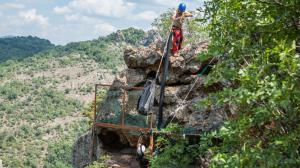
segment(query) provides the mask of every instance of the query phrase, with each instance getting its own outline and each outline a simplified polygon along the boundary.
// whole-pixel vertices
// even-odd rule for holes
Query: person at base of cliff
[[[172,45],[172,55],[176,56],[175,54],[181,49],[183,40],[183,33],[182,28],[184,20],[186,17],[190,17],[194,16],[190,13],[185,11],[186,9],[186,4],[184,3],[180,3],[177,10],[175,11],[173,16],[172,17],[173,22],[172,27],[173,38]]]

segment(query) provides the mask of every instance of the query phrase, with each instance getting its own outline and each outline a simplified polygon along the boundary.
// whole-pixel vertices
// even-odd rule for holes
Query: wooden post
[[[124,89],[123,88],[124,94],[123,92],[122,106],[121,111],[122,109],[121,120],[120,118],[121,122],[121,125],[124,126],[125,124],[125,117],[126,105],[126,101],[127,91]]]
[[[154,156],[153,155],[154,143],[153,131],[152,133],[153,125],[153,113],[151,113],[150,120],[150,138],[149,147],[150,157]]]

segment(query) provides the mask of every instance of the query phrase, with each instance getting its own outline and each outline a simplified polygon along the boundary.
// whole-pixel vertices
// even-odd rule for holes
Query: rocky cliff
[[[199,132],[214,129],[221,125],[225,116],[225,107],[216,107],[212,106],[206,109],[200,109],[193,106],[201,99],[206,97],[208,93],[221,89],[223,86],[222,82],[208,87],[204,87],[202,79],[209,73],[209,69],[205,72],[203,77],[199,79],[184,103],[183,101],[185,97],[197,78],[197,74],[201,72],[206,67],[208,63],[214,64],[218,60],[207,60],[203,62],[198,61],[197,57],[199,54],[207,49],[207,40],[199,43],[186,46],[179,54],[177,57],[171,56],[170,59],[170,64],[169,71],[166,82],[167,86],[165,92],[164,109],[164,119],[167,123],[175,114],[175,121],[181,123],[187,128],[193,128]],[[125,85],[136,86],[142,86],[149,79],[154,79],[162,56],[164,44],[163,42],[158,41],[146,48],[129,48],[124,51],[124,59],[128,68],[123,71],[116,79]],[[153,110],[154,115],[158,111],[158,107],[155,103]],[[157,80],[157,90],[160,89],[160,80]],[[159,100],[159,91],[156,91],[156,100]],[[179,107],[180,103],[183,105]],[[176,116],[175,111],[177,111]]]
[[[197,132],[209,131],[218,128],[223,122],[226,117],[226,107],[217,107],[212,105],[208,108],[196,108],[195,104],[207,96],[208,93],[222,89],[225,84],[219,83],[209,86],[204,86],[203,80],[210,70],[210,68],[208,68],[200,79],[196,82],[195,87],[192,87],[197,78],[197,74],[201,72],[209,63],[214,64],[219,60],[207,60],[200,62],[197,58],[199,54],[207,49],[208,41],[203,41],[199,43],[186,46],[184,49],[180,51],[177,57],[171,56],[168,76],[166,81],[166,85],[164,105],[164,123],[168,123],[174,116],[173,122],[181,123],[185,128],[192,129]],[[154,79],[161,60],[164,46],[164,42],[158,40],[146,47],[136,48],[128,47],[124,52],[124,60],[127,66],[121,73],[116,76],[112,87],[123,85],[124,86],[143,86],[147,80]],[[81,167],[77,160],[82,160],[83,155],[79,156],[75,153],[83,146],[87,147],[90,146],[83,143],[82,137],[75,145],[75,148],[73,156],[77,156],[73,160],[75,164],[74,167]],[[156,102],[159,100],[160,79],[161,75],[156,82]],[[136,99],[127,98],[125,104],[137,105]],[[158,111],[158,104],[159,103],[155,103],[152,111],[155,115]],[[192,89],[185,102],[184,100],[190,89]]]

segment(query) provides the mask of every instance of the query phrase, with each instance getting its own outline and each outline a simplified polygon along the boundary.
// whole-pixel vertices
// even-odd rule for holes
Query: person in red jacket
[[[186,4],[184,3],[180,3],[177,10],[175,11],[173,16],[172,17],[173,22],[172,26],[173,40],[172,51],[172,55],[175,55],[181,49],[183,40],[183,33],[182,28],[184,20],[184,18],[188,17],[192,17],[194,15],[190,14],[192,13],[186,12]]]

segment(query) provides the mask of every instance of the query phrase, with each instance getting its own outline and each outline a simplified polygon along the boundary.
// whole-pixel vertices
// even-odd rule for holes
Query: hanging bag
[[[148,115],[150,110],[153,105],[155,96],[155,82],[150,80],[148,80],[144,86],[144,89],[140,97],[139,98],[137,108],[138,112],[143,115]]]

